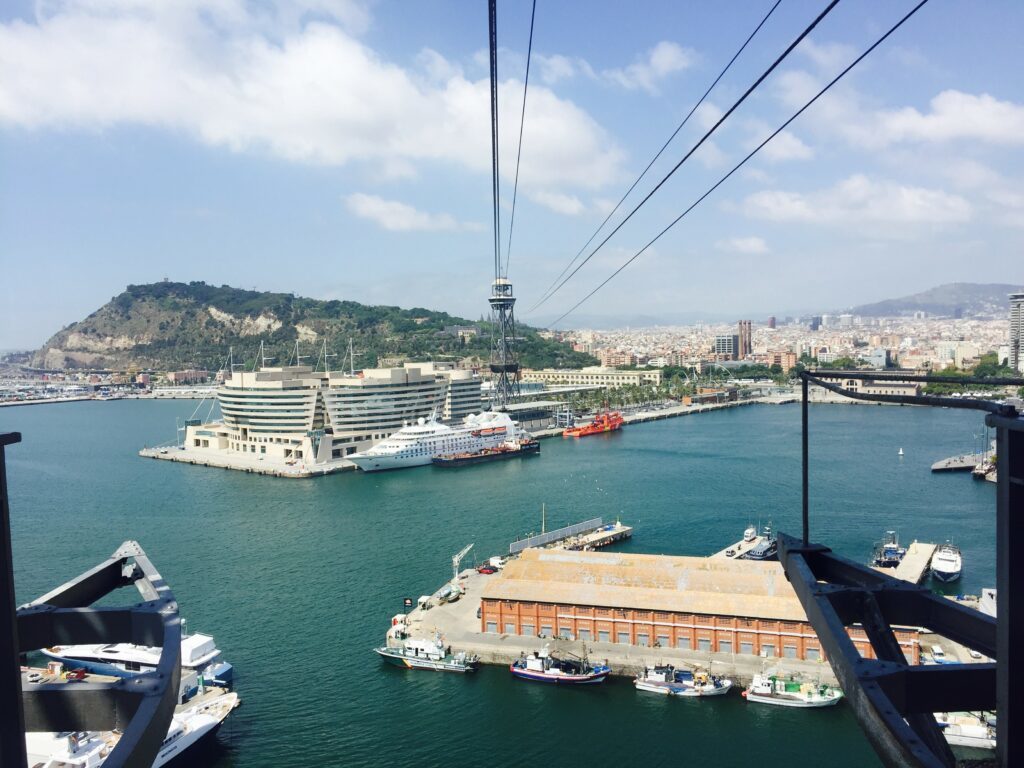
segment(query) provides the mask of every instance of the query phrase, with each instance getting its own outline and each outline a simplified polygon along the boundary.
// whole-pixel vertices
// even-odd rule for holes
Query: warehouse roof
[[[527,549],[487,583],[481,596],[486,599],[511,600],[665,612],[675,612],[790,621],[806,621],[806,616],[779,563],[731,559],[537,549]]]

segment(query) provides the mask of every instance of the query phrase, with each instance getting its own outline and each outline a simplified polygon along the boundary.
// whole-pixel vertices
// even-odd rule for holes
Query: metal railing
[[[781,563],[871,744],[886,765],[946,768],[957,762],[934,718],[934,712],[997,710],[997,761],[1006,767],[1024,755],[1024,747],[1013,727],[1014,700],[1010,693],[1023,690],[1012,653],[1014,644],[1024,642],[1020,584],[1024,584],[1024,560],[1015,567],[1010,554],[1024,546],[1024,423],[1013,405],[974,397],[880,394],[852,391],[835,381],[950,383],[973,385],[1024,385],[1024,379],[979,379],[840,371],[802,372],[802,538],[779,534]],[[858,400],[986,411],[986,424],[997,431],[996,570],[998,620],[936,595],[924,587],[896,579],[833,553],[828,547],[810,542],[809,497],[809,384]],[[892,625],[922,626],[993,659],[994,663],[910,666],[892,631]],[[862,658],[845,631],[852,623],[863,627],[877,659]]]

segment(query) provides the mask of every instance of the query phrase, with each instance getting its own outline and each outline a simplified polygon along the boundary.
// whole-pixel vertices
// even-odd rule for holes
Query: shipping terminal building
[[[526,549],[486,585],[481,596],[480,631],[507,635],[557,637],[581,641],[806,660],[822,660],[821,645],[779,563],[715,558],[540,549]],[[910,664],[918,664],[920,656],[920,629],[899,628],[895,635]],[[866,635],[856,626],[848,630],[857,648],[868,659],[873,657]]]

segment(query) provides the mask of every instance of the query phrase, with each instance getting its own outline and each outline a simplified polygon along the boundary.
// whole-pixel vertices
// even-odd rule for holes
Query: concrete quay
[[[907,548],[907,552],[896,568],[875,568],[880,572],[911,583],[918,584],[922,582],[927,574],[932,557],[937,547],[936,544],[919,542],[915,540]]]
[[[308,465],[301,462],[290,463],[263,457],[231,454],[223,456],[214,455],[209,452],[192,451],[187,448],[172,446],[145,448],[139,451],[140,456],[150,458],[278,477],[297,479],[315,477],[346,471],[353,471],[357,468],[352,462],[345,460],[333,461],[315,465]]]
[[[520,656],[548,645],[553,654],[583,656],[584,648],[580,641],[481,632],[477,611],[486,580],[495,577],[468,570],[459,574],[459,584],[466,592],[457,602],[437,605],[436,596],[447,587],[447,583],[433,595],[428,609],[417,608],[408,613],[406,621],[408,634],[416,638],[432,638],[438,631],[453,650],[477,654],[484,664],[508,665]],[[829,664],[824,661],[807,661],[658,647],[646,647],[592,641],[586,643],[586,653],[592,661],[606,663],[616,675],[635,676],[647,665],[661,663],[710,669],[714,674],[726,676],[739,685],[747,685],[754,675],[763,671],[796,676],[811,682],[838,684]],[[389,644],[398,644],[389,638]]]

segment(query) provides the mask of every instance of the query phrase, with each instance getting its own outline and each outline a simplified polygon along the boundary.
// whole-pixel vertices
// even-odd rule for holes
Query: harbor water
[[[139,458],[137,449],[173,438],[175,417],[189,417],[195,402],[120,401],[75,403],[2,409],[0,431],[22,431],[23,442],[7,451],[18,601],[28,601],[105,558],[125,539],[139,540],[175,591],[190,631],[212,632],[236,671],[236,685],[244,705],[231,716],[210,759],[218,766],[346,765],[466,766],[471,765],[677,765],[693,760],[718,766],[813,764],[872,766],[878,763],[846,704],[816,712],[748,705],[738,694],[707,702],[641,694],[624,677],[582,690],[530,685],[493,666],[467,676],[410,672],[383,665],[372,651],[405,598],[431,592],[451,576],[451,555],[472,541],[475,545],[464,564],[507,551],[509,541],[540,528],[541,504],[546,504],[548,528],[599,516],[635,525],[634,538],[615,547],[625,551],[707,555],[739,539],[746,525],[771,522],[784,532],[800,532],[800,407],[758,405],[626,427],[621,432],[578,440],[544,440],[540,456],[451,470],[428,467],[369,475],[349,473],[307,480],[289,480]],[[811,537],[863,562],[887,529],[898,529],[901,540],[956,541],[964,552],[964,579],[950,589],[971,594],[994,584],[994,485],[957,474],[931,474],[936,460],[972,450],[984,423],[978,414],[926,408],[819,405],[811,406]]]

